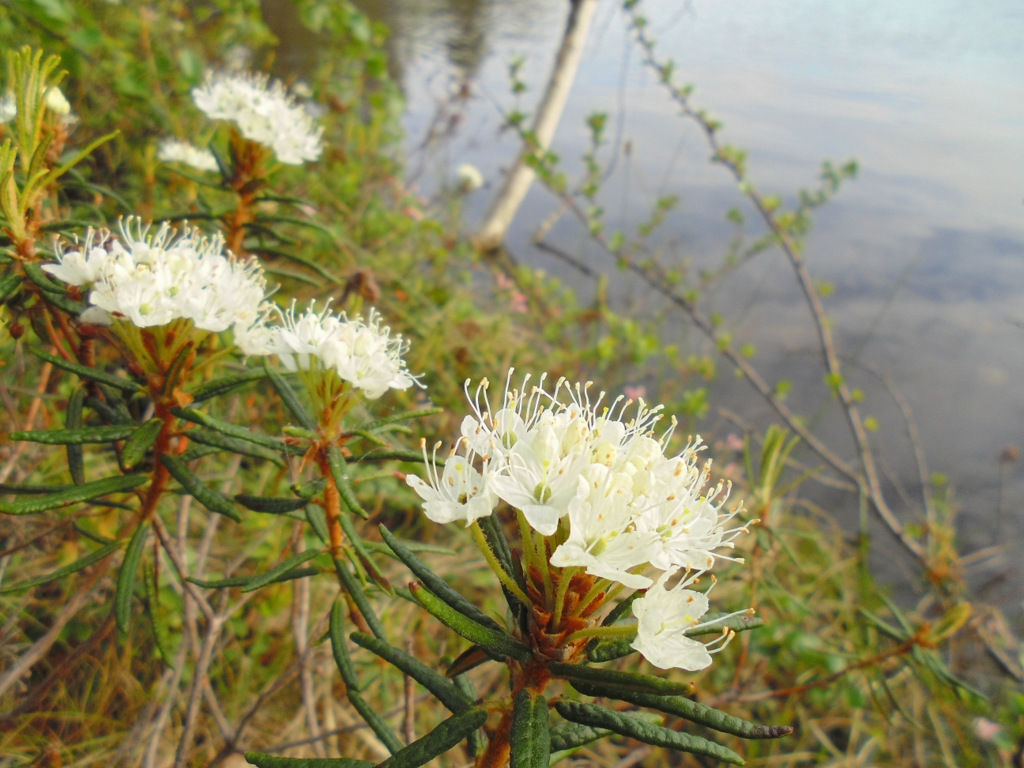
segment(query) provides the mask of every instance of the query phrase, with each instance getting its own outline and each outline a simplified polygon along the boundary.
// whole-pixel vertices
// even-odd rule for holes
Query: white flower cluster
[[[320,366],[336,372],[341,379],[362,390],[367,399],[376,399],[389,389],[405,389],[419,382],[407,369],[403,357],[408,345],[401,335],[392,337],[387,326],[382,325],[375,310],[370,311],[367,321],[331,312],[329,304],[318,312],[313,301],[300,315],[293,304],[283,316],[282,325],[265,326],[262,354],[276,354],[288,371],[305,370]]]
[[[427,460],[430,483],[410,474],[406,480],[424,501],[424,512],[434,522],[473,521],[491,514],[501,500],[520,511],[533,530],[558,542],[549,562],[556,567],[581,567],[594,576],[634,588],[649,588],[648,596],[634,602],[634,612],[648,608],[648,619],[641,620],[636,648],[651,660],[650,648],[665,645],[650,632],[652,624],[693,624],[707,609],[707,601],[691,602],[692,591],[675,589],[662,595],[667,578],[681,569],[701,573],[714,565],[717,549],[728,547],[742,528],[726,529],[727,522],[737,513],[722,512],[730,488],[723,483],[708,488],[710,462],[699,464],[700,438],[693,439],[676,457],[664,455],[671,427],[659,438],[652,433],[662,411],[621,397],[603,407],[603,393],[592,401],[587,387],[559,380],[550,393],[544,387],[544,378],[527,392],[528,376],[520,390],[506,388],[502,407],[494,412],[487,397],[487,381],[482,382],[472,400],[474,412],[463,420],[460,436],[440,475],[435,462]],[[663,572],[657,582],[644,572],[652,569]],[[678,640],[704,648],[702,644],[679,636]]]
[[[178,234],[165,222],[152,234],[150,225],[132,217],[121,221],[119,238],[104,230],[89,230],[83,242],[57,248],[57,263],[43,265],[44,270],[66,283],[83,288],[90,305],[81,318],[88,323],[107,324],[122,318],[141,328],[165,325],[177,319],[190,319],[197,328],[213,332],[234,329],[237,338],[262,322],[271,306],[266,302],[266,287],[261,268],[255,259],[242,260],[225,251],[223,236],[205,237],[186,225]]]
[[[56,114],[71,120],[71,105],[58,86],[50,86],[45,95],[45,106]],[[8,122],[17,115],[17,102],[13,93],[9,91],[0,96],[0,124]]]
[[[214,120],[234,121],[243,137],[270,148],[281,163],[296,165],[318,159],[322,151],[322,129],[316,126],[313,116],[288,93],[281,82],[269,80],[265,74],[240,73],[236,74],[207,72],[203,85],[192,89],[192,97],[198,108]]]
[[[218,165],[213,153],[207,148],[197,147],[188,142],[173,138],[164,138],[159,144],[157,156],[160,161],[168,163],[181,163],[202,171],[218,171]]]

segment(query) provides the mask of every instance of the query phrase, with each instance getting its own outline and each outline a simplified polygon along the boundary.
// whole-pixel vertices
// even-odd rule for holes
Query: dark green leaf
[[[340,595],[334,602],[331,609],[329,631],[332,650],[335,661],[346,687],[350,690],[360,690],[354,667],[345,644],[345,614],[347,607],[343,599]]]
[[[115,617],[118,628],[122,633],[126,633],[130,626],[132,601],[134,594],[136,574],[149,530],[149,525],[148,521],[141,521],[135,530],[128,544],[118,577],[115,595]]]
[[[523,689],[518,692],[514,701],[513,718],[510,740],[511,753],[510,760],[510,768],[548,768],[550,753],[549,714],[546,697]]]
[[[287,382],[285,378],[271,368],[266,366],[265,370],[271,382],[289,411],[301,426],[311,431],[317,431],[316,421],[311,417]]]
[[[613,685],[630,690],[668,695],[684,695],[692,691],[689,683],[678,682],[639,673],[557,662],[550,662],[549,669],[552,675],[568,679],[574,683],[578,681]]]
[[[383,427],[416,419],[423,418],[439,414],[444,412],[442,408],[429,408],[406,411],[395,414],[360,425],[357,429],[360,431],[373,432],[379,430]]]
[[[128,469],[134,468],[145,456],[147,452],[154,444],[163,425],[163,420],[158,418],[152,418],[136,429],[126,440],[122,447],[121,454],[121,460],[124,467]]]
[[[532,655],[527,647],[505,633],[485,626],[463,615],[418,583],[412,583],[409,587],[413,597],[426,609],[437,618],[459,634],[482,648],[498,660],[509,657],[525,662]]]
[[[192,392],[194,404],[211,398],[225,394],[249,383],[264,379],[268,376],[264,368],[244,372],[243,373],[215,379],[198,386]]]
[[[98,498],[109,494],[128,491],[146,482],[148,477],[140,475],[110,477],[76,486],[53,494],[10,502],[0,502],[0,513],[13,515],[32,514]]]
[[[759,724],[733,716],[679,695],[666,696],[640,692],[632,689],[601,683],[586,683],[577,680],[572,683],[574,688],[588,696],[613,698],[657,710],[680,717],[716,730],[749,739],[764,739],[777,738],[791,733],[794,729],[789,726],[772,726]]]
[[[305,452],[303,449],[289,445],[278,439],[253,431],[248,428],[236,425],[205,413],[189,408],[173,408],[172,413],[186,420],[204,426],[228,436],[259,445],[279,453],[286,453],[301,454]]]
[[[414,657],[382,640],[361,632],[353,632],[350,636],[354,642],[381,657],[425,687],[452,712],[456,713],[464,711],[472,706],[472,701],[465,696],[454,683],[443,675],[424,664]]]
[[[241,591],[246,592],[253,591],[274,581],[287,574],[297,567],[319,555],[321,553],[316,550],[308,550],[286,559],[265,573],[252,579]]]
[[[253,442],[233,437],[214,430],[196,427],[186,433],[190,440],[208,446],[213,450],[206,452],[208,453],[220,450],[266,460],[284,468],[285,462],[276,450],[266,448]]]
[[[224,515],[237,522],[241,519],[232,501],[222,493],[208,487],[194,474],[185,461],[176,456],[164,453],[159,459],[174,478],[179,482],[186,491],[210,511]]]
[[[17,431],[8,434],[11,440],[53,445],[76,445],[92,443],[106,443],[124,439],[134,431],[133,425],[114,425],[112,426],[99,426],[57,430]]]
[[[366,520],[370,516],[361,506],[351,486],[351,477],[348,471],[348,467],[341,450],[337,445],[332,443],[328,446],[327,455],[329,468],[340,496],[346,507],[350,512]]]
[[[379,764],[376,768],[416,768],[446,752],[472,733],[483,726],[487,719],[487,713],[481,706],[452,716],[441,723],[429,733],[410,744]]]
[[[39,264],[28,262],[23,262],[22,264],[26,275],[30,280],[43,290],[60,293],[64,293],[66,289],[63,283],[56,282],[43,270]]]
[[[256,577],[246,576],[238,576],[208,580],[191,577],[186,578],[190,582],[207,589],[217,589],[249,586]],[[320,570],[316,568],[297,568],[278,576],[271,580],[275,584],[320,574]]]
[[[482,625],[496,631],[501,631],[500,625],[461,595],[443,579],[432,571],[404,544],[383,525],[377,526],[384,541],[398,557],[428,589],[461,614]]]
[[[385,745],[393,757],[402,750],[402,744],[375,708],[368,704],[357,690],[349,688],[346,692],[350,702],[370,728]],[[386,761],[378,764],[378,768],[385,765]]]
[[[253,511],[270,514],[285,514],[300,510],[309,503],[309,499],[253,496],[246,494],[235,494],[234,501]]]
[[[336,556],[334,560],[335,569],[342,583],[343,587],[355,603],[360,613],[375,636],[384,639],[384,631],[379,619],[373,610],[358,579],[350,573],[346,564]]]
[[[296,483],[290,486],[290,490],[297,496],[307,501],[321,493],[326,485],[326,478],[317,478],[309,482],[303,483]]]
[[[605,728],[619,734],[633,738],[644,743],[692,753],[705,755],[734,765],[744,765],[744,760],[735,752],[723,746],[697,736],[680,732],[654,724],[632,713],[611,711],[595,705],[562,700],[556,703],[556,709],[567,720],[598,728]]]
[[[41,350],[33,349],[33,354],[59,368],[74,373],[79,377],[103,383],[129,393],[134,393],[141,390],[140,384],[132,380],[117,376],[82,365],[67,361],[60,357],[49,354]]]
[[[11,273],[0,278],[0,303],[4,302],[17,289],[21,282],[21,278],[17,274]]]
[[[571,722],[561,722],[550,729],[550,742],[552,751],[557,752],[570,750],[599,739],[612,733],[610,730],[596,728]]]
[[[120,543],[115,541],[109,543],[102,547],[89,553],[81,558],[48,574],[23,582],[0,588],[0,594],[24,590],[54,581],[83,569],[94,563],[103,559],[119,548]]]
[[[68,430],[76,430],[82,427],[83,421],[83,408],[85,396],[85,387],[79,386],[73,390],[68,402],[65,425]],[[74,483],[80,485],[85,483],[84,470],[84,457],[81,445],[69,444],[66,449],[69,473]]]

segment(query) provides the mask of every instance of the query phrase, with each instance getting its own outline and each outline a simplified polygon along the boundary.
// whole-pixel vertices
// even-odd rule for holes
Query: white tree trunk
[[[527,158],[537,152],[545,152],[549,146],[561,117],[577,72],[587,34],[597,8],[597,0],[574,0],[566,28],[547,86],[539,105],[531,129],[536,138],[537,147],[527,146],[523,149],[474,237],[475,245],[486,250],[496,249],[503,242],[507,231],[535,176],[535,171],[526,164]]]

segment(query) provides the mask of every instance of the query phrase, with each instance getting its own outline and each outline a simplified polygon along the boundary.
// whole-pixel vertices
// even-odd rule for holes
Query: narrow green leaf
[[[159,459],[174,478],[179,482],[186,491],[210,511],[224,515],[237,522],[241,519],[232,501],[222,493],[206,486],[189,468],[186,462],[176,456],[164,453]]]
[[[552,675],[568,679],[574,684],[577,682],[607,684],[630,690],[668,695],[684,695],[693,691],[688,683],[674,682],[661,678],[639,673],[558,662],[550,662],[549,669]]]
[[[497,659],[510,657],[520,661],[527,661],[532,655],[527,647],[505,633],[487,627],[463,615],[418,583],[412,583],[409,588],[413,596],[422,606],[442,622],[464,637],[482,648]]]
[[[287,464],[279,453],[250,441],[235,438],[214,430],[201,427],[195,427],[186,433],[190,440],[213,449],[206,453],[221,450],[265,460],[283,468]]]
[[[246,494],[235,494],[234,501],[253,511],[270,514],[285,514],[300,510],[310,503],[308,499],[298,498],[253,496]]]
[[[469,709],[473,702],[465,696],[454,683],[443,675],[424,664],[414,657],[382,640],[360,632],[354,632],[349,636],[355,643],[379,656],[421,684],[452,712],[457,713]]]
[[[502,631],[498,623],[470,602],[439,576],[432,571],[404,544],[383,525],[377,526],[385,543],[422,583],[428,589],[457,611],[472,620],[495,631]]]
[[[374,581],[379,586],[390,595],[393,595],[393,590],[387,578],[377,566],[361,537],[357,533],[350,517],[343,514],[337,519],[342,530],[355,553],[359,565],[361,565]]]
[[[259,752],[245,752],[245,760],[259,768],[373,768],[375,763],[362,760],[347,758],[300,758],[277,756]]]
[[[421,452],[410,450],[393,449],[391,450],[371,450],[361,454],[352,457],[352,463],[388,461],[389,460],[395,460],[407,462],[423,463],[424,460]]]
[[[378,764],[377,768],[416,768],[446,752],[486,723],[488,713],[481,707],[476,707],[465,712],[453,715],[424,736],[394,754],[389,758]]]
[[[611,711],[595,705],[562,700],[556,703],[556,709],[566,720],[599,728],[605,728],[619,734],[633,738],[644,743],[696,754],[702,754],[735,765],[745,765],[741,756],[726,747],[694,735],[680,732],[654,724],[632,713]]]
[[[318,550],[307,550],[286,559],[265,573],[252,579],[242,590],[242,592],[254,591],[276,580],[301,565],[321,554]]]
[[[85,387],[77,386],[73,391],[68,401],[65,425],[68,430],[76,430],[82,427],[83,421],[83,408],[85,396]],[[84,455],[81,445],[75,444],[69,444],[66,448],[69,473],[74,483],[78,485],[84,484],[85,480],[84,473]]]
[[[347,689],[358,691],[360,687],[350,655],[346,646],[345,619],[345,614],[347,607],[343,599],[340,595],[333,603],[330,615],[329,632],[332,650],[335,661]]]
[[[121,397],[123,393],[101,385],[104,397],[109,398],[105,401],[89,395],[85,399],[85,405],[99,415],[103,421],[112,424],[125,424],[135,426],[135,422]]]
[[[141,521],[135,530],[127,546],[118,577],[115,595],[115,617],[118,628],[122,633],[126,633],[130,627],[132,602],[134,594],[136,576],[143,551],[149,531],[149,525],[148,521]]]
[[[326,484],[326,478],[320,477],[305,483],[295,483],[290,486],[290,490],[297,496],[307,501],[315,497],[321,493]]]
[[[225,394],[249,383],[267,378],[266,370],[261,368],[234,375],[224,377],[212,380],[196,387],[192,392],[194,404]]]
[[[11,273],[0,278],[0,303],[2,303],[10,296],[14,293],[21,283],[21,278],[17,274]]]
[[[65,293],[65,287],[63,283],[56,282],[43,270],[39,264],[28,262],[23,262],[22,265],[26,275],[33,283],[43,290],[60,293]]]
[[[265,370],[274,388],[278,393],[287,408],[301,426],[311,431],[317,431],[317,423],[301,403],[295,393],[288,384],[285,378],[268,366]]]
[[[86,483],[52,494],[11,502],[0,502],[0,513],[13,515],[32,514],[95,499],[110,494],[128,491],[146,482],[148,477],[140,475],[110,477]]]
[[[416,409],[402,412],[395,414],[363,424],[358,427],[358,431],[374,432],[386,426],[403,423],[411,420],[423,418],[443,413],[445,409],[439,408],[428,408],[426,409]]]
[[[325,545],[330,544],[330,534],[327,525],[325,512],[322,507],[315,505],[307,505],[305,509],[305,514],[307,521],[316,534]]]
[[[771,739],[787,735],[793,731],[792,726],[772,726],[759,724],[734,716],[692,700],[683,696],[662,696],[613,685],[597,683],[586,683],[577,680],[571,683],[580,693],[590,696],[612,698],[674,715],[719,731],[750,739]]]
[[[349,701],[370,728],[384,744],[393,757],[402,750],[403,745],[375,708],[368,704],[357,690],[349,688],[347,694]],[[387,762],[378,763],[378,768]]]
[[[609,729],[596,728],[572,722],[561,722],[549,730],[551,750],[556,753],[567,751],[597,740],[612,733]]]
[[[140,384],[129,379],[117,376],[82,365],[67,361],[60,357],[52,355],[38,349],[32,349],[33,354],[57,367],[75,374],[82,378],[96,381],[129,393],[134,393],[141,390]]]
[[[255,577],[249,576],[239,576],[208,580],[188,576],[187,581],[207,589],[216,589],[240,587],[247,587],[253,582]],[[319,574],[321,569],[313,568],[297,568],[278,576],[271,580],[272,583],[281,583]]]
[[[119,548],[121,542],[113,541],[89,553],[81,558],[48,574],[20,583],[0,587],[0,594],[4,594],[29,589],[33,587],[55,581],[85,568],[107,557]]]
[[[137,428],[126,440],[121,449],[121,460],[124,467],[128,469],[134,468],[139,462],[143,460],[147,452],[154,444],[163,425],[163,420],[159,418],[152,418]]]
[[[19,431],[10,432],[9,436],[11,440],[53,445],[77,445],[93,443],[106,443],[124,439],[134,431],[133,425],[114,425],[112,426],[97,426],[74,429]]]
[[[514,700],[513,719],[510,738],[511,753],[510,760],[510,768],[548,768],[551,747],[549,729],[549,712],[546,698],[541,694],[534,694],[525,689],[521,689]]]
[[[361,584],[349,571],[345,563],[336,556],[334,562],[335,568],[343,587],[355,603],[360,613],[375,636],[384,639],[384,631],[380,621],[369,602]]]
[[[341,450],[337,445],[332,443],[328,448],[327,456],[329,468],[340,496],[346,507],[350,512],[364,519],[368,518],[369,514],[363,509],[355,495],[351,485],[351,476],[348,471],[348,467]]]
[[[171,413],[186,420],[209,428],[225,435],[262,446],[278,453],[303,454],[304,450],[298,447],[289,445],[275,438],[255,432],[248,428],[236,425],[200,411],[190,408],[174,408]]]

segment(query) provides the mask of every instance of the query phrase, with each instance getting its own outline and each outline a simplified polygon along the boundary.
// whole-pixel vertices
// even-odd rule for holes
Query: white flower
[[[17,106],[14,94],[8,91],[0,96],[0,124],[6,123],[13,119],[17,113]]]
[[[465,192],[471,192],[483,186],[484,182],[482,174],[475,166],[468,164],[462,164],[457,167],[455,174],[460,189]]]
[[[45,100],[46,105],[50,110],[59,115],[65,116],[70,114],[71,110],[71,106],[61,90],[56,86],[51,86],[46,93]]]
[[[436,455],[432,461],[427,455],[424,441],[423,451],[431,481],[429,484],[414,474],[405,475],[407,483],[424,501],[424,511],[428,518],[435,522],[443,524],[462,520],[468,525],[480,518],[491,514],[497,502],[496,496],[488,490],[485,477],[489,466],[484,460],[482,473],[473,466],[474,455],[471,450],[468,456],[458,456],[454,449],[445,464],[443,473],[439,478],[436,468]]]
[[[120,317],[141,328],[165,325],[177,319],[190,319],[196,328],[218,333],[231,328],[241,334],[260,324],[270,310],[261,267],[254,259],[242,260],[225,251],[223,236],[204,237],[186,224],[178,234],[165,222],[152,234],[149,225],[134,217],[120,222],[120,239],[105,231],[88,230],[83,243],[57,249],[58,263],[42,265],[44,270],[67,283],[88,289],[89,308],[82,319],[88,322],[108,323]]]
[[[207,72],[203,85],[192,89],[193,99],[198,108],[212,119],[233,121],[244,137],[270,148],[281,163],[296,165],[319,158],[322,152],[322,128],[317,127],[311,114],[290,95],[279,81],[270,81],[265,74],[235,74]]]
[[[276,329],[276,336],[268,345],[289,371],[306,370],[318,365],[335,371],[341,379],[364,391],[366,398],[376,399],[389,389],[406,389],[419,381],[407,369],[403,357],[408,345],[400,335],[392,338],[388,327],[382,325],[376,310],[371,310],[367,321],[331,313],[329,304],[320,312],[312,301],[303,314],[297,314],[294,302],[283,318],[283,324]]]
[[[173,138],[164,138],[160,143],[157,156],[160,161],[170,163],[174,162],[181,163],[202,171],[218,171],[218,165],[213,153],[207,148],[196,147],[188,142]]]
[[[467,478],[475,461],[486,489],[520,512],[532,529],[543,536],[559,537],[550,561],[556,567],[582,567],[591,575],[635,588],[648,587],[654,580],[642,572],[649,568],[669,572],[682,568],[706,570],[714,564],[718,548],[727,547],[744,528],[725,529],[725,523],[734,515],[721,512],[729,487],[720,485],[706,492],[710,465],[697,466],[697,455],[703,446],[697,437],[679,455],[669,458],[664,453],[674,423],[658,439],[652,435],[662,410],[621,397],[605,406],[603,392],[592,399],[588,386],[559,380],[549,392],[543,376],[532,388],[525,376],[520,389],[512,388],[510,371],[501,408],[492,409],[485,379],[470,398],[473,414],[465,418],[452,457],[463,451],[459,472]],[[446,495],[434,468],[430,479],[437,494]]]
[[[647,590],[645,595],[633,601],[631,609],[638,621],[637,636],[632,645],[650,663],[662,669],[679,668],[690,671],[702,670],[711,664],[711,651],[705,644],[686,636],[686,632],[701,626],[700,618],[708,611],[709,603],[706,594],[686,588],[695,581],[698,574],[682,579],[674,588],[666,589],[665,584],[672,574],[665,573]],[[719,642],[719,648],[724,641],[718,640],[711,643]]]
[[[579,478],[578,492],[568,506],[569,538],[552,553],[550,563],[558,567],[580,566],[585,568],[589,574],[618,582],[633,589],[648,587],[653,581],[648,577],[630,571],[648,564],[653,554],[654,535],[634,530],[631,506],[633,499],[628,474],[613,472],[600,463],[593,463]]]

